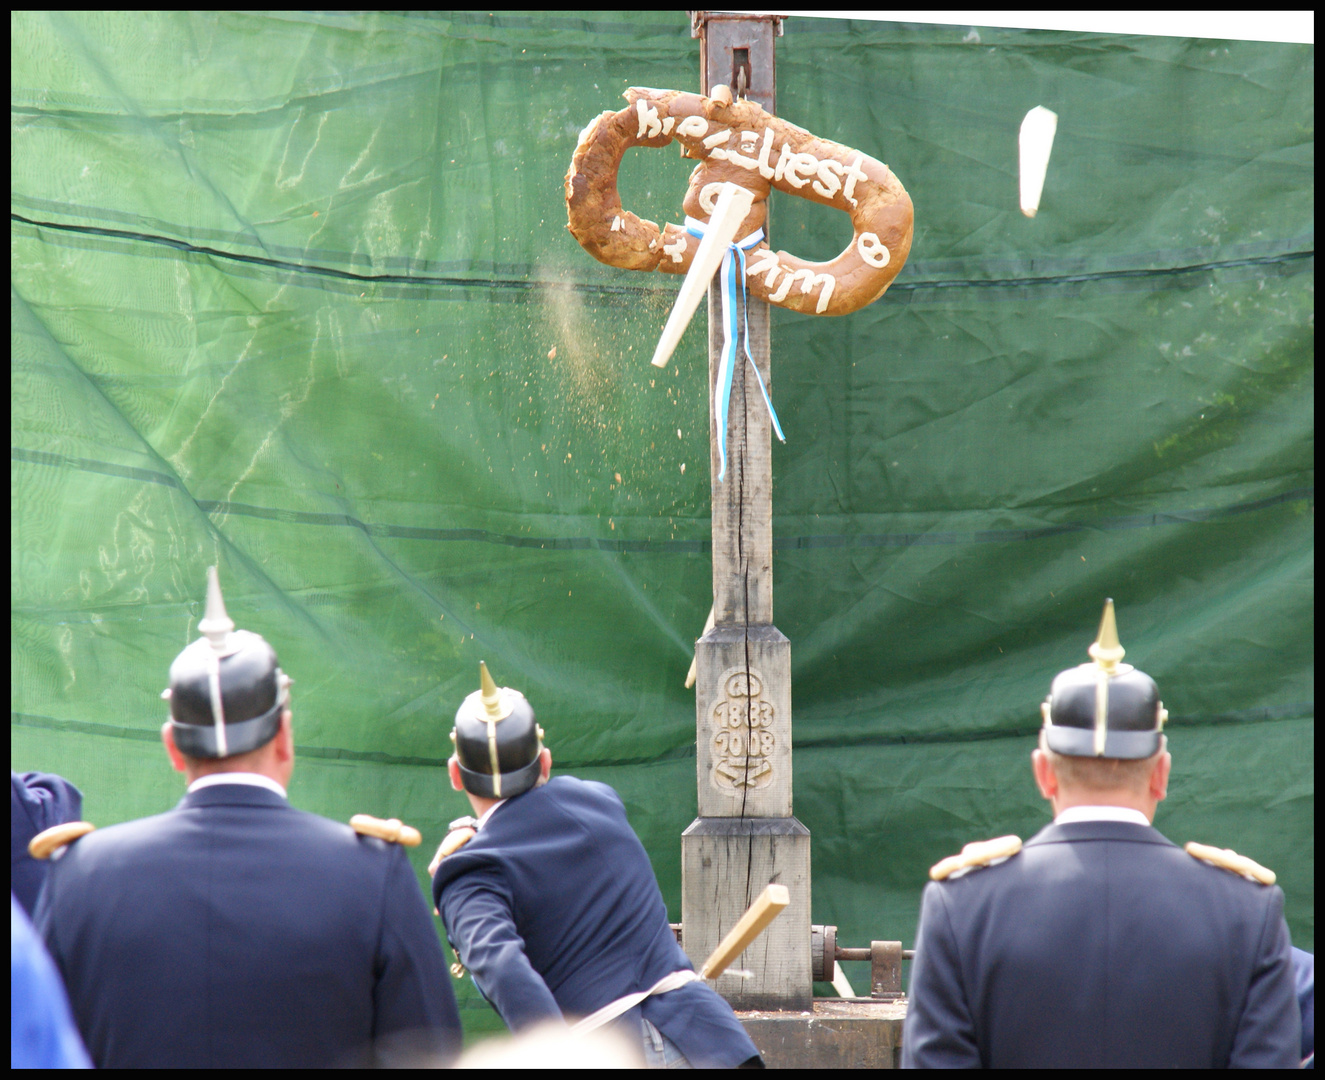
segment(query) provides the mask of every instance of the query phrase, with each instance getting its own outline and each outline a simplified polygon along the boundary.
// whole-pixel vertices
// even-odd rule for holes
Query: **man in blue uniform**
[[[58,974],[23,910],[11,892],[11,1069],[46,1068],[91,1068],[91,1063],[74,1026],[65,991]]]
[[[1301,1023],[1301,1058],[1303,1068],[1314,1068],[1314,955],[1294,947],[1292,951],[1295,980]]]
[[[285,793],[294,762],[288,683],[268,642],[229,621],[212,567],[202,636],[171,664],[169,697],[171,716],[161,732],[170,761],[189,778],[188,792],[174,811],[84,835],[54,862],[38,907],[37,926],[65,981],[78,1028],[98,1068],[313,1067],[448,1056],[459,1050],[460,1024],[440,943],[403,848],[290,806]]]
[[[434,860],[433,896],[460,961],[509,1027],[516,1031],[540,1021],[585,1017],[636,993],[642,997],[617,1020],[643,1045],[648,1064],[705,1067],[763,1066],[758,1052],[727,1003],[703,982],[687,981],[693,970],[668,924],[665,906],[646,852],[629,825],[620,797],[607,785],[565,777],[550,778],[551,757],[527,700],[518,691],[496,687],[483,664],[479,665],[482,688],[469,696],[457,713],[449,769],[453,788],[466,791],[478,819],[459,819]]]
[[[1300,1026],[1282,894],[1270,872],[1233,852],[1192,844],[1178,849],[1151,826],[1157,803],[1165,797],[1171,763],[1162,732],[1166,715],[1153,680],[1121,661],[1112,603],[1108,601],[1091,662],[1058,674],[1042,710],[1044,725],[1032,761],[1036,783],[1053,808],[1056,819],[1023,846],[1016,836],[974,845],[935,866],[923,897],[903,1040],[904,1067],[1125,1068],[1297,1067]]]
[[[78,820],[81,815],[82,795],[75,786],[60,776],[38,772],[16,773],[11,768],[11,891],[29,918],[34,912],[38,895],[49,865],[32,857],[28,851],[28,844],[35,835],[55,825]]]

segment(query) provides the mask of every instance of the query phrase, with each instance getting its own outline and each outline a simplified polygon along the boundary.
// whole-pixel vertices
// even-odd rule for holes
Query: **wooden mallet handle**
[[[707,959],[699,972],[701,978],[715,979],[744,951],[789,903],[789,892],[786,886],[778,884],[769,884]]]

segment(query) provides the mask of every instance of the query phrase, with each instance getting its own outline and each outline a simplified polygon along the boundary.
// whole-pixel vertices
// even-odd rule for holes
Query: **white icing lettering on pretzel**
[[[759,172],[765,179],[784,180],[797,190],[812,182],[813,190],[825,198],[832,199],[841,191],[845,202],[854,207],[858,202],[853,196],[856,181],[868,178],[859,170],[860,156],[849,166],[832,159],[819,159],[807,152],[793,152],[785,141],[781,146],[776,168],[770,165],[775,138],[772,128],[765,128],[761,146],[758,133],[744,130],[739,133],[739,150],[723,147],[731,138],[731,130],[719,131],[703,140],[710,159],[729,162],[747,170]],[[841,175],[847,177],[846,185],[839,179]],[[687,134],[679,128],[677,134]]]
[[[817,179],[813,181],[812,188],[825,198],[833,198],[841,187],[841,182],[839,178],[843,170],[843,166],[830,158],[819,162],[816,172]]]
[[[871,232],[866,232],[861,234],[857,241],[857,248],[863,260],[873,266],[879,268],[886,267],[891,257],[888,250],[880,241],[877,235]]]
[[[832,275],[826,274],[814,274],[806,280],[802,287],[802,292],[808,294],[816,285],[822,287],[816,306],[816,314],[822,314],[831,299],[836,283],[835,279]],[[807,274],[812,272],[802,269],[798,274]]]
[[[867,179],[867,175],[860,168],[863,155],[857,154],[855,160],[843,172],[845,183],[843,190],[843,198],[855,208],[857,201],[852,195],[857,181]]]
[[[755,102],[656,89],[632,88],[625,93],[629,108],[601,114],[582,131],[565,181],[569,228],[582,245],[600,261],[623,268],[687,273],[697,249],[678,224],[661,227],[622,210],[616,183],[621,158],[632,145],[659,147],[677,139],[684,155],[697,161],[683,205],[684,213],[703,221],[713,214],[723,183],[735,183],[754,193],[755,197],[737,235],[748,236],[767,224],[767,199],[772,188],[845,212],[852,218],[853,241],[835,259],[816,264],[759,243],[746,251],[746,280],[752,297],[807,313],[837,315],[857,310],[882,295],[906,263],[913,235],[913,212],[909,196],[885,164],[862,152],[816,136],[764,111]]]
[[[673,262],[678,264],[682,262],[687,247],[686,238],[687,234],[683,233],[677,237],[675,242],[671,244],[665,244],[662,251],[671,256]]]
[[[802,280],[801,293],[807,294],[817,287],[821,289],[815,311],[818,315],[825,310],[837,285],[833,275],[825,273],[816,274],[810,269],[789,270],[781,266],[776,255],[771,250],[762,249],[757,252],[757,258],[750,261],[747,267],[747,278],[766,272],[765,286],[771,288],[779,275],[785,275],[780,286],[769,297],[770,304],[785,300],[796,280]]]
[[[687,116],[681,120],[676,129],[677,135],[692,138],[702,138],[706,133],[708,129],[707,121],[703,118],[698,116]]]
[[[774,131],[770,128],[765,128],[763,142],[760,150],[757,164],[760,175],[766,179],[772,179],[775,170],[769,165],[769,161],[774,140]]]
[[[639,127],[636,138],[654,138],[662,132],[662,125],[656,109],[648,105],[643,98],[636,102],[639,119]]]
[[[764,284],[770,288],[781,271],[776,254],[768,248],[756,249],[754,257],[747,264],[747,277],[753,277],[758,274],[768,272]]]
[[[723,186],[720,182],[704,185],[699,194],[699,202],[701,207],[706,213],[711,215],[714,211],[717,199]]]

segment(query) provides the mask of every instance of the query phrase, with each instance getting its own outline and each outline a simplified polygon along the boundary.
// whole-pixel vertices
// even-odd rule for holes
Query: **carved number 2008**
[[[739,756],[745,753],[745,733],[738,731],[720,731],[715,736],[714,742],[719,752],[724,755]],[[748,757],[766,757],[772,755],[775,745],[775,737],[771,731],[759,730],[752,732]]]

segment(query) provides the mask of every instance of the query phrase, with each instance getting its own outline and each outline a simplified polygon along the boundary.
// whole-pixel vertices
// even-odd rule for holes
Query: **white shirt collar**
[[[1141,811],[1124,807],[1104,805],[1080,805],[1064,809],[1056,817],[1053,822],[1060,825],[1084,822],[1103,821],[1125,822],[1149,826],[1151,823]]]
[[[504,805],[509,800],[503,799],[498,801],[482,814],[479,818],[475,827],[477,831],[481,831],[488,820],[498,808]]]
[[[208,774],[198,778],[188,785],[187,792],[191,793],[206,787],[228,784],[239,784],[263,787],[287,799],[288,795],[286,789],[271,778],[253,772],[222,772]]]

